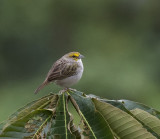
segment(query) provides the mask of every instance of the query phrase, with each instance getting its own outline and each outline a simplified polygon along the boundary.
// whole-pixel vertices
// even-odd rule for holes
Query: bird
[[[81,59],[85,57],[84,56],[78,52],[69,52],[56,61],[52,66],[47,75],[43,83],[35,90],[35,94],[36,94],[43,88],[47,85],[52,82],[61,87],[68,90],[69,88],[70,87],[75,84],[81,79],[84,69],[83,64]]]

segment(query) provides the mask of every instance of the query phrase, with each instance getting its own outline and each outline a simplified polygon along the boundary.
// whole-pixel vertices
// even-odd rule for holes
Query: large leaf
[[[154,109],[149,107],[146,105],[136,102],[128,100],[118,100],[118,102],[121,102],[124,106],[125,108],[129,110],[134,110],[132,109],[138,108],[148,112],[153,115],[160,119],[160,112]]]
[[[135,116],[132,112],[123,105],[123,102],[122,102],[118,100],[114,100],[100,99],[99,98],[97,99],[103,102],[108,103],[118,108],[132,116],[134,118],[144,126],[144,128],[145,128],[156,137],[159,138],[159,135],[153,130],[145,124],[142,122],[144,121],[142,121]],[[135,106],[134,108],[136,108]]]
[[[155,109],[141,103],[136,102],[128,100],[110,100],[103,98],[100,97],[92,94],[88,94],[90,95],[86,95],[89,97],[98,99],[98,100],[112,104],[112,105],[117,107],[127,112],[127,110],[129,111],[137,108],[141,109],[153,115],[154,116],[155,116],[160,119],[160,113],[157,109],[156,111]]]
[[[113,139],[113,135],[111,130],[109,126],[102,116],[96,109],[94,106],[93,102],[92,102],[91,98],[87,97],[82,93],[78,92],[69,92],[71,96],[71,100],[73,104],[79,113],[81,117],[82,117],[85,123],[88,127],[90,131],[89,135],[85,134],[87,135],[85,136],[89,136],[89,138],[100,139],[104,139],[106,138]]]
[[[56,95],[51,94],[51,95],[46,96],[30,103],[18,110],[13,114],[10,116],[8,122],[7,120],[7,124],[8,124],[17,120],[24,117],[25,116],[31,112],[35,110],[45,108],[47,105],[49,109],[51,104],[52,105],[56,103],[58,99],[58,96]],[[52,106],[52,108],[54,107],[56,106]]]
[[[46,124],[50,119],[52,115],[52,112],[48,110],[37,110],[33,112],[32,112],[26,116],[22,116],[24,117],[20,119],[13,122],[3,129],[1,134],[0,135],[0,139],[2,138],[3,139],[14,138],[18,139],[27,138],[33,138],[40,135],[37,134],[39,134],[38,132],[43,129]]]
[[[144,128],[143,127],[141,123],[140,123],[130,115],[129,114],[114,106],[108,103],[102,102],[98,100],[93,98],[93,101],[97,110],[102,114],[107,121],[114,132],[119,138],[126,139],[146,139],[150,138],[151,139],[155,139],[156,137],[154,136]]]
[[[32,102],[28,104],[24,107],[20,109],[16,112],[6,121],[0,124],[0,139],[20,139],[24,138],[33,139],[41,138],[52,139],[70,139],[74,138],[79,139],[81,138],[86,139],[122,139],[144,139],[149,138],[151,139],[160,138],[160,120],[157,118],[160,118],[160,114],[158,111],[136,102],[125,100],[110,100],[103,98],[98,97],[94,95],[86,95],[83,93],[76,91],[70,91],[57,95],[51,94],[40,99]],[[68,111],[68,101],[71,101],[74,107],[77,111],[81,119],[78,128],[75,126],[72,114]]]
[[[153,130],[153,131],[159,135],[159,139],[160,137],[160,120],[156,117],[143,110],[137,108],[130,111],[134,114],[132,115],[134,115],[147,126]]]
[[[66,101],[66,97],[64,93],[63,94],[59,96],[58,105],[57,103],[56,112],[56,116],[52,118],[52,122],[50,134],[47,136],[51,138],[66,139],[71,139],[76,137],[72,134],[71,133],[68,128],[68,123],[69,125],[71,118],[70,120],[70,116],[67,111]]]
[[[4,122],[2,126],[0,126],[1,129],[0,130],[2,133],[0,133],[0,137],[4,138],[14,137],[19,138],[31,136],[37,136],[42,135],[45,130],[44,131],[40,129],[43,129],[45,124],[47,125],[48,120],[52,117],[53,114],[53,108],[54,110],[58,99],[58,95],[55,95],[51,94],[40,99],[32,102],[23,107],[13,114],[12,114],[8,120]],[[36,118],[39,118],[40,121],[36,122]],[[47,108],[43,110],[42,109],[42,108]],[[39,132],[40,130],[43,132]],[[32,129],[33,127],[34,129],[34,130]],[[51,110],[46,110],[49,109]],[[50,115],[47,114],[49,113]],[[51,107],[52,109],[50,109]],[[46,134],[45,132],[44,134]]]
[[[103,102],[108,103],[118,108],[132,116],[134,118],[143,125],[143,127],[147,129],[150,133],[154,135],[155,137],[160,138],[160,136],[158,134],[160,131],[156,131],[155,133],[155,130],[154,130],[146,124],[140,119],[138,119],[133,113],[132,114],[130,110],[131,110],[135,109],[140,108],[144,110],[146,110],[146,112],[148,112],[153,115],[158,116],[158,113],[160,113],[152,108],[149,108],[149,107],[143,104],[127,100],[110,100],[103,98],[101,98],[97,96],[90,94],[91,95],[86,95],[92,98],[96,98],[98,100]],[[156,130],[160,130],[160,128],[158,129]],[[155,118],[156,120],[156,117]]]

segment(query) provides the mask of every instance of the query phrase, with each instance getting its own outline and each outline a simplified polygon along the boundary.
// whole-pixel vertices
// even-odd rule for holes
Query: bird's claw
[[[65,92],[70,91],[74,91],[74,92],[78,90],[71,88],[65,88],[61,90],[60,89],[59,93],[62,94]]]
[[[68,88],[68,90],[76,92],[74,91],[78,91],[77,90],[72,88]]]

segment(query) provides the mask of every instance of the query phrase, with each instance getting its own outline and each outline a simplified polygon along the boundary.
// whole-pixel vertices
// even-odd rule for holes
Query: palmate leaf
[[[6,121],[0,124],[0,139],[82,139],[145,139],[151,139],[160,138],[160,113],[156,110],[149,107],[143,104],[127,100],[110,100],[93,95],[87,95],[81,92],[77,91],[69,91],[59,94],[51,94],[40,99],[32,102],[28,104],[24,107],[20,109],[16,112]],[[80,125],[79,123],[78,130],[76,126],[75,126],[72,114],[68,111],[68,102],[71,101],[74,107],[78,113],[81,119]]]
[[[154,136],[144,128],[143,128],[142,124],[137,121],[136,119],[127,113],[116,107],[108,103],[103,102],[93,98],[93,101],[97,110],[102,114],[109,124],[111,128],[118,137],[124,139],[148,139],[148,138],[152,139],[156,139],[156,137]]]
[[[79,113],[80,115],[83,119],[85,123],[88,127],[90,131],[91,132],[87,135],[87,132],[85,136],[89,136],[89,138],[100,139],[104,139],[106,138],[113,139],[113,135],[111,130],[107,123],[102,116],[96,109],[94,106],[93,102],[92,102],[91,98],[88,97],[88,98],[80,92],[69,92],[71,97],[71,100],[73,104]]]
[[[47,96],[28,104],[24,107],[22,108],[12,115],[6,123],[0,124],[0,134],[0,138],[11,139],[15,138],[20,139],[25,138],[29,139],[33,138],[37,139],[44,138],[63,138],[65,139],[80,138],[80,135],[76,129],[76,128],[73,123],[73,118],[71,118],[71,114],[69,114],[67,107],[67,100],[66,102],[67,97],[63,94],[59,95],[52,95],[54,94]],[[74,132],[73,134],[71,133]]]

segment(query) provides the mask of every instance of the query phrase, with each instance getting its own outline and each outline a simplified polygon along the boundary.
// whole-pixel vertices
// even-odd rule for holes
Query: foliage
[[[27,92],[33,92],[36,88],[44,79],[52,64],[59,58],[66,53],[72,51],[79,51],[85,56],[84,63],[85,71],[82,81],[78,85],[74,87],[80,90],[84,88],[90,88],[87,92],[98,92],[98,95],[109,98],[118,99],[122,97],[127,99],[134,100],[145,103],[160,110],[159,100],[160,96],[160,66],[159,62],[160,50],[160,7],[159,9],[160,1],[142,0],[99,0],[86,1],[64,0],[9,0],[0,0],[0,75],[1,79],[0,84],[0,122],[13,112],[13,110],[25,104],[32,99],[39,97]],[[54,86],[46,88],[46,92],[54,91],[58,91],[58,87]],[[43,96],[45,92],[40,94]]]
[[[45,138],[50,139],[54,138],[63,139],[82,139],[80,138],[89,139],[139,139],[146,139],[148,138],[153,139],[160,138],[160,112],[157,111],[145,105],[135,102],[127,100],[109,100],[93,95],[87,95],[81,92],[77,91],[64,91],[66,92],[55,94],[51,94],[40,99],[30,103],[16,112],[10,116],[8,120],[0,124],[0,139],[10,139],[14,138],[16,139],[29,138],[36,139]],[[78,125],[75,124],[75,120],[73,118],[74,114],[71,114],[68,107],[70,101],[79,115],[81,120],[80,120]]]

